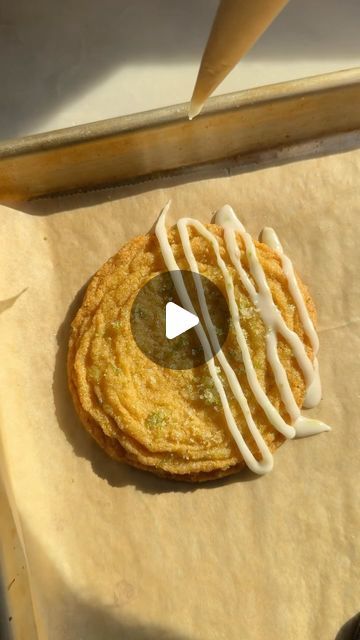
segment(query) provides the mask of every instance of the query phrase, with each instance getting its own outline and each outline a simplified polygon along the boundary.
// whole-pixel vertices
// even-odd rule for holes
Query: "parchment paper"
[[[232,176],[174,185],[147,183],[139,187],[104,191],[0,209],[1,313],[0,320],[1,350],[0,388],[2,471],[26,553],[39,640],[311,640],[334,639],[341,626],[359,610],[360,517],[358,503],[360,474],[359,451],[359,258],[358,223],[359,217],[360,151],[353,151]],[[81,299],[76,295],[96,269],[128,239],[151,229],[159,211],[171,196],[173,218],[189,214],[209,221],[211,212],[228,201],[255,237],[264,225],[274,226],[317,303],[321,344],[320,361],[323,384],[323,401],[313,413],[334,426],[331,433],[287,443],[276,453],[274,472],[259,479],[248,474],[198,487],[167,482],[110,461],[80,427],[67,392],[65,362],[69,324]]]

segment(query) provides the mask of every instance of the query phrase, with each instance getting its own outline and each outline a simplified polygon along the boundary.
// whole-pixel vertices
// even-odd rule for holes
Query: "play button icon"
[[[172,302],[168,302],[166,305],[166,319],[165,323],[166,329],[166,338],[173,339],[199,324],[199,318],[194,314]]]
[[[228,335],[230,316],[226,298],[213,281],[202,275],[189,271],[182,270],[162,273],[149,279],[138,292],[132,304],[130,315],[130,322],[133,337],[138,347],[146,357],[160,366],[171,369],[184,370],[202,365],[221,348]],[[204,294],[209,316],[216,332],[217,343],[205,352],[199,337],[199,324],[208,333],[199,302],[199,289]],[[186,295],[179,296],[181,289]]]

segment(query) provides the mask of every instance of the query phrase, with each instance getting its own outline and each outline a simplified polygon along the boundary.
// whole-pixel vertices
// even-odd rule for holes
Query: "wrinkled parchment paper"
[[[358,611],[360,599],[360,513],[358,501],[360,476],[359,367],[359,328],[360,314],[358,221],[360,214],[360,150],[235,175],[182,184],[153,183],[19,205],[16,209],[0,207],[1,334],[0,402],[2,472],[26,554],[39,640],[311,640],[334,639],[341,626]],[[185,214],[207,221],[215,209],[228,201],[255,237],[264,225],[274,226],[317,303],[321,344],[320,362],[323,384],[323,401],[312,413],[334,426],[331,433],[287,443],[276,453],[274,472],[259,479],[248,474],[198,487],[164,481],[113,462],[93,443],[78,423],[67,390],[65,364],[69,324],[80,301],[78,293],[94,271],[127,240],[150,229],[159,211],[171,196],[173,220]]]

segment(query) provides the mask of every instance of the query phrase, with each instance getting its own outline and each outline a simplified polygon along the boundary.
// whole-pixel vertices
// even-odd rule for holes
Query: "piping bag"
[[[245,54],[250,49],[288,2],[288,0],[221,0],[207,43],[201,62],[189,109],[189,120],[199,114],[206,100]]]

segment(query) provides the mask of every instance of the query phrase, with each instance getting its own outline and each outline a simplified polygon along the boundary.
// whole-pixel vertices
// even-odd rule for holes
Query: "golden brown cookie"
[[[68,357],[68,376],[70,389],[76,409],[85,428],[111,457],[162,476],[186,481],[204,481],[234,473],[244,468],[244,461],[229,431],[218,394],[210,377],[207,365],[180,371],[161,367],[150,360],[140,351],[133,337],[130,325],[130,315],[133,301],[141,287],[151,278],[167,270],[155,235],[150,234],[132,239],[94,275],[72,325]],[[225,247],[223,228],[214,224],[206,226],[218,240],[222,257],[233,277],[236,301],[240,311],[241,322],[259,381],[274,406],[285,420],[289,421],[266,356],[264,324],[238,277]],[[255,242],[257,255],[265,273],[273,298],[289,328],[297,333],[312,361],[313,354],[289,290],[279,256],[265,244]],[[270,423],[251,392],[239,352],[233,327],[231,327],[223,349],[241,384],[258,428],[272,452],[286,439]],[[226,297],[225,283],[214,254],[207,240],[189,226],[192,249],[197,261],[200,273],[216,284]],[[288,344],[279,336],[279,358],[285,369],[297,405],[301,407],[306,392],[303,375]],[[250,449],[259,460],[260,454],[225,379],[224,385],[236,423]],[[189,270],[176,227],[172,228],[167,235],[180,269]],[[297,279],[311,317],[315,323],[315,310],[307,288]],[[236,233],[242,265],[250,273],[241,235]]]

